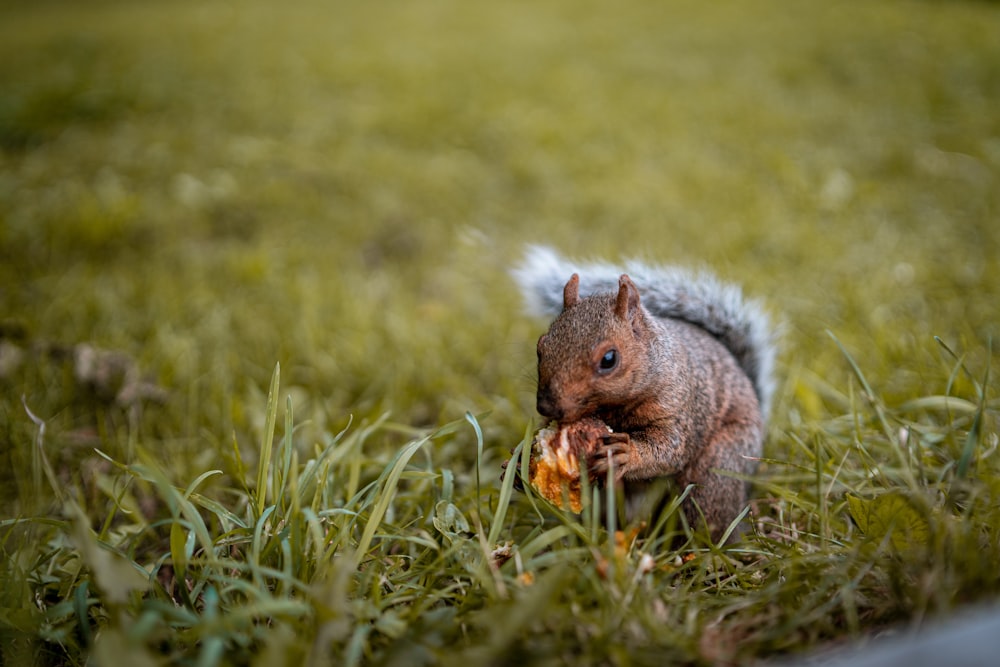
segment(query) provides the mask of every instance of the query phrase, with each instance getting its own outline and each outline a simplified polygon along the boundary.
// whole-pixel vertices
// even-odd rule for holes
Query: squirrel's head
[[[649,357],[649,320],[641,306],[639,290],[627,275],[620,276],[618,293],[600,294],[579,298],[579,276],[574,274],[565,286],[563,309],[550,328],[538,341],[538,378],[537,409],[541,415],[560,422],[569,423],[598,411],[629,403],[642,379],[648,375]]]

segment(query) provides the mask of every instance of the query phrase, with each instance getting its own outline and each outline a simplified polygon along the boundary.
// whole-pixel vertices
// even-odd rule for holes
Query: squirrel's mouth
[[[568,424],[573,423],[588,417],[597,411],[597,406],[583,405],[575,403],[570,405],[563,405],[540,393],[537,404],[537,409],[540,415],[549,419],[553,422],[560,424]]]

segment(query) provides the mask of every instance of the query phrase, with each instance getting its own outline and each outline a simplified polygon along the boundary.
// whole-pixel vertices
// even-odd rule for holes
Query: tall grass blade
[[[979,393],[979,402],[969,431],[966,438],[964,447],[956,468],[956,475],[958,479],[964,479],[967,475],[969,467],[982,438],[982,432],[983,416],[986,409],[986,387],[988,386],[992,356],[992,343],[988,349],[988,356],[985,369],[983,382],[978,389]]]
[[[37,431],[32,454],[32,473],[34,496],[38,500],[44,497],[41,491],[41,481],[43,473],[56,497],[61,504],[64,500],[63,486],[58,480],[45,452],[44,446],[46,429],[46,422],[35,415],[28,406],[26,397],[22,394],[21,399],[22,405],[29,418],[37,427]]]
[[[524,438],[515,448],[509,460],[507,471],[502,481],[496,509],[493,515],[487,541],[491,545],[497,545],[505,521],[509,504],[513,494],[514,482],[517,475],[517,467],[524,449],[530,448],[531,432],[526,432]],[[523,479],[528,479],[526,473]]]
[[[267,502],[268,480],[273,447],[273,440],[277,411],[278,390],[280,377],[280,363],[276,363],[269,388],[266,409],[266,418],[258,463],[255,503],[256,516],[260,516],[263,512]]]
[[[431,439],[429,435],[412,442],[403,448],[396,456],[387,469],[388,473],[378,488],[380,492],[376,497],[377,499],[368,519],[354,555],[356,567],[365,559],[375,534],[395,495],[399,480],[413,455]]]
[[[273,493],[272,498],[281,500],[283,508],[287,508],[285,492],[287,488],[294,450],[293,437],[294,430],[292,400],[290,395],[286,399],[286,406],[284,434],[280,447],[281,467],[273,476]]]
[[[182,497],[186,499],[190,498],[196,489],[207,479],[214,476],[223,474],[223,471],[219,470],[209,470],[200,475],[191,483],[187,487],[182,496]]]
[[[465,418],[472,426],[476,435],[477,442],[475,474],[476,484],[476,493],[477,503],[481,498],[481,473],[480,471],[482,463],[483,453],[483,434],[477,419],[469,412],[465,412]],[[482,513],[480,509],[480,517]]]

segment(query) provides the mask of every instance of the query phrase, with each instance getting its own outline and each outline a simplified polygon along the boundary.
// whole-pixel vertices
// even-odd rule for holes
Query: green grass
[[[521,2],[474,6],[467,3],[211,2],[6,3],[0,9],[0,649],[3,664],[339,664],[728,664],[819,650],[921,624],[1000,593],[1000,476],[996,369],[991,354],[1000,312],[1000,6],[990,2],[660,3]],[[721,550],[669,519],[644,537],[607,535],[596,509],[576,521],[498,482],[500,464],[534,427],[534,340],[546,324],[524,317],[506,270],[529,242],[548,242],[573,255],[707,265],[766,301],[784,327],[779,390],[746,540]],[[113,352],[82,376],[83,343]],[[119,392],[124,387],[148,396],[140,405]]]

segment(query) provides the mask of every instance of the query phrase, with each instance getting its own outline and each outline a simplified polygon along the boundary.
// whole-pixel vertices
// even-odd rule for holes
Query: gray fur
[[[760,303],[744,299],[740,287],[721,281],[708,272],[693,272],[678,267],[654,266],[633,260],[619,266],[604,262],[578,263],[565,259],[549,246],[529,245],[523,261],[511,272],[521,288],[528,312],[536,316],[556,316],[563,310],[563,287],[574,272],[580,274],[580,298],[593,294],[617,292],[620,274],[627,273],[640,290],[643,306],[654,316],[686,321],[711,333],[732,353],[753,384],[765,420],[769,414],[774,388],[773,374],[776,352],[774,337],[767,314]]]

